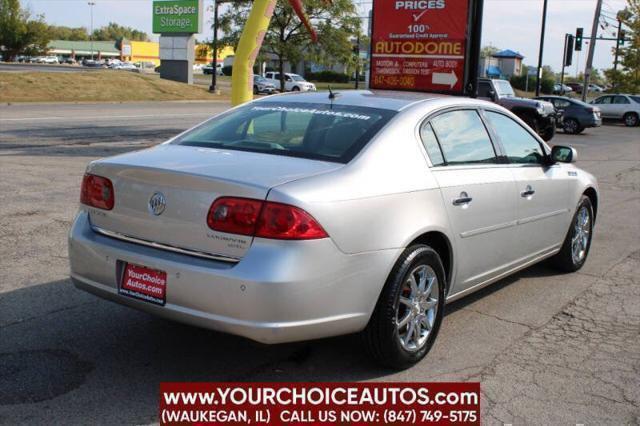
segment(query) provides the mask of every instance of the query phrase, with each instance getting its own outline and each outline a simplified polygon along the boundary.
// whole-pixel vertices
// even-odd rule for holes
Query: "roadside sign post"
[[[193,66],[195,59],[195,39],[194,34],[201,32],[203,24],[203,7],[202,0],[154,0],[153,5],[153,33],[160,34],[160,78],[193,84]]]
[[[476,96],[479,62],[483,0],[451,1],[440,0],[428,1],[394,1],[374,0],[373,7],[369,87],[376,89],[419,91],[471,96]]]

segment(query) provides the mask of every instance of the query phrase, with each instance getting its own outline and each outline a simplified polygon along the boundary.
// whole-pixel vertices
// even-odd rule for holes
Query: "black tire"
[[[539,123],[536,117],[535,117],[529,115],[522,117],[523,120],[536,134],[540,134]]]
[[[539,134],[542,139],[547,142],[551,140],[555,136],[556,132],[556,130],[555,126],[548,126],[546,129],[542,130]]]
[[[300,89],[298,86],[294,86],[292,89],[292,91],[296,92],[301,90]]]
[[[623,116],[623,121],[626,127],[635,127],[639,125],[640,123],[640,118],[637,113],[631,112],[627,113]]]
[[[574,214],[564,242],[560,252],[551,258],[551,264],[558,269],[565,272],[575,272],[582,268],[588,256],[593,234],[593,226],[594,220],[593,207],[590,200],[587,196],[583,195],[580,200]],[[578,260],[573,256],[572,243],[577,234],[576,226],[576,222],[579,214],[584,207],[587,211],[589,219],[589,229],[588,240],[584,252],[584,256]]]
[[[374,360],[384,366],[396,369],[405,369],[415,364],[425,357],[430,350],[437,336],[444,314],[445,289],[446,281],[444,268],[440,258],[436,251],[425,245],[414,245],[405,250],[392,270],[382,291],[370,320],[362,335],[367,351]],[[400,302],[400,295],[410,273],[422,265],[426,265],[436,274],[438,289],[438,299],[433,324],[424,344],[414,351],[409,351],[402,346],[396,321]]]
[[[581,126],[577,120],[573,118],[568,118],[563,121],[563,129],[565,133],[570,134],[576,134],[580,133]]]
[[[258,95],[259,93],[258,86],[254,85],[253,89],[253,93],[254,95]]]

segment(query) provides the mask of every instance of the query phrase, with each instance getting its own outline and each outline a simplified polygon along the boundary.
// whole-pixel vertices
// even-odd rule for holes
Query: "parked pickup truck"
[[[478,98],[494,102],[510,110],[526,123],[526,124],[546,141],[551,140],[555,135],[557,122],[560,118],[553,105],[549,102],[539,100],[535,100],[517,97],[509,82],[505,80],[493,79],[479,79],[478,92]]]
[[[285,91],[316,91],[316,86],[312,83],[308,82],[301,76],[297,74],[289,73],[284,73],[285,87]],[[267,81],[275,85],[276,88],[280,88],[280,73],[276,72],[268,72],[264,75]]]

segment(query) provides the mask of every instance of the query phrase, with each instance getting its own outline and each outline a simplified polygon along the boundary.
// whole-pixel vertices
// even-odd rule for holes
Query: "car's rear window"
[[[635,102],[640,104],[640,96],[630,96],[631,99]]]
[[[261,102],[251,104],[232,110],[206,122],[183,135],[172,143],[184,145],[256,152],[345,163],[349,162],[386,123],[395,115],[394,111],[372,108],[322,104]]]

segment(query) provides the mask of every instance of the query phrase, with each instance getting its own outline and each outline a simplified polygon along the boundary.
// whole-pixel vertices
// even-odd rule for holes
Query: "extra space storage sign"
[[[202,30],[202,0],[157,0],[153,2],[153,33],[187,33],[185,34],[200,33]]]
[[[460,95],[463,91],[469,10],[469,0],[374,0],[371,54],[371,70],[370,87],[378,89],[406,90],[455,93]]]

